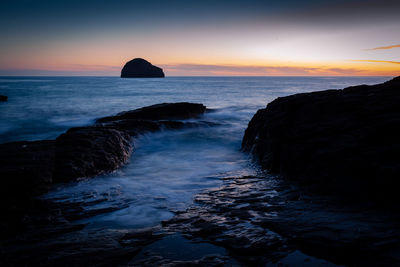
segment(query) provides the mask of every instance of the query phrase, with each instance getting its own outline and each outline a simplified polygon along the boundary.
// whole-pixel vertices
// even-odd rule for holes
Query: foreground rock
[[[158,78],[165,77],[165,76],[162,69],[158,67],[153,65],[149,62],[143,59],[139,58],[135,58],[125,64],[121,72],[121,78],[154,78],[154,77]]]
[[[3,95],[0,95],[0,101],[7,101],[8,99],[8,97]]]
[[[262,264],[298,266],[303,264],[311,266],[335,266],[333,263],[351,266],[397,266],[400,261],[400,227],[398,213],[390,214],[370,205],[351,205],[336,198],[311,195],[289,181],[284,181],[277,176],[259,174],[255,176],[232,176],[223,178],[223,184],[219,187],[206,190],[196,195],[194,204],[186,210],[175,211],[175,216],[158,226],[137,230],[112,229],[85,227],[82,219],[125,208],[122,202],[104,209],[92,210],[93,202],[106,204],[110,200],[108,195],[86,195],[83,203],[59,201],[42,208],[42,213],[32,210],[24,217],[25,223],[29,228],[24,232],[19,231],[17,236],[1,239],[0,244],[2,248],[0,255],[4,266],[79,266],[83,265],[98,266],[238,266],[258,266]],[[175,255],[190,255],[190,250],[203,253],[205,257],[185,261]],[[167,252],[177,248],[186,250],[172,255]],[[213,250],[204,251],[204,246],[207,242]],[[178,235],[184,238],[174,238]]]
[[[0,223],[0,237],[11,235],[22,230],[27,224],[26,212],[36,210],[41,206],[41,203],[33,200],[34,196],[47,192],[48,188],[52,183],[52,173],[54,168],[55,152],[55,141],[51,140],[43,140],[45,141],[26,142],[15,142],[0,145],[0,206],[4,215]]]
[[[200,104],[184,102],[178,103],[163,103],[141,108],[135,110],[122,112],[114,116],[105,117],[97,119],[97,122],[105,122],[121,120],[153,120],[151,121],[158,120],[186,119],[200,116],[206,111],[206,107],[204,105]]]
[[[364,85],[346,88],[342,90],[332,90],[301,94],[278,98],[256,113],[250,122],[243,138],[242,147],[245,151],[251,151],[256,157],[264,168],[272,172],[280,173],[288,178],[300,181],[303,184],[310,184],[317,190],[327,193],[347,193],[352,197],[363,197],[383,201],[389,201],[398,199],[397,189],[400,184],[400,163],[397,159],[400,149],[400,76],[386,83],[370,86]]]
[[[121,166],[127,161],[132,150],[131,139],[130,135],[126,132],[111,128],[93,127],[82,127],[80,128],[72,128],[55,140],[49,140],[29,142],[16,142],[0,144],[0,157],[1,197],[4,200],[20,203],[24,200],[36,195],[47,192],[49,186],[55,182],[65,182],[81,178],[97,175],[104,172],[111,171]]]
[[[184,103],[170,103],[156,105],[122,113],[115,116],[99,119],[99,121],[106,121],[93,126],[72,128],[54,140],[27,142],[16,142],[0,144],[0,174],[2,178],[1,199],[13,199],[18,200],[27,198],[47,191],[48,186],[56,182],[67,182],[81,178],[90,177],[115,170],[125,164],[133,150],[131,137],[143,133],[168,128],[175,129],[193,125],[188,122],[165,120],[159,121],[159,119],[180,119],[196,117],[202,114],[206,108],[202,104]]]
[[[56,141],[56,157],[53,178],[53,182],[66,182],[81,177],[90,177],[104,172],[108,172],[120,167],[128,160],[132,151],[131,138],[127,132],[115,129],[102,127],[82,127],[80,128],[73,128],[58,137]]]
[[[55,141],[51,140],[40,141],[28,142],[29,141],[7,143],[0,145],[0,173],[1,181],[0,192],[1,196],[9,196],[13,199],[27,198],[47,191],[47,187],[52,183],[52,173],[54,168],[55,152]]]
[[[399,215],[395,213],[391,214],[376,208],[374,205],[355,205],[351,202],[344,202],[338,198],[319,196],[309,194],[289,181],[284,181],[278,177],[265,176],[226,177],[221,187],[205,191],[197,195],[195,199],[196,204],[187,210],[179,213],[173,219],[163,222],[164,229],[170,232],[175,231],[181,232],[185,237],[194,240],[202,240],[227,249],[229,254],[245,266],[260,266],[260,264],[273,263],[277,266],[302,266],[302,260],[309,262],[304,266],[337,266],[333,264],[342,264],[346,266],[398,266],[400,259],[400,245],[398,241],[400,237]],[[321,259],[329,260],[333,265]]]

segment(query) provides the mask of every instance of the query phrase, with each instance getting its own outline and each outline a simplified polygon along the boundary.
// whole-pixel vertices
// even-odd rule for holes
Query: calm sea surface
[[[0,94],[8,96],[9,101],[0,103],[0,143],[23,140],[54,139],[69,128],[92,124],[96,118],[157,103],[184,101],[202,103],[216,111],[204,116],[201,120],[216,122],[220,126],[194,128],[175,131],[166,131],[144,135],[134,141],[135,150],[129,163],[124,167],[110,174],[100,176],[95,178],[57,186],[44,197],[55,201],[82,205],[86,210],[117,209],[84,220],[89,227],[138,228],[156,225],[162,220],[172,217],[174,211],[184,209],[192,204],[193,195],[204,189],[218,186],[221,182],[221,177],[251,174],[257,171],[246,155],[240,152],[241,139],[248,122],[256,111],[277,97],[298,93],[330,89],[339,89],[351,85],[380,83],[389,79],[388,77],[169,77],[162,79],[123,79],[115,77],[0,77]]]

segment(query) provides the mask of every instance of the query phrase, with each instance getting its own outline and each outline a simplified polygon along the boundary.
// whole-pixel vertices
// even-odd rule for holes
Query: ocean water
[[[256,111],[277,97],[298,93],[331,89],[338,89],[348,86],[362,84],[373,84],[386,81],[390,77],[169,77],[162,79],[122,79],[115,77],[0,77],[0,94],[8,96],[8,102],[0,102],[0,143],[24,140],[54,139],[69,128],[92,124],[96,118],[157,103],[186,101],[201,103],[214,110],[198,120],[215,122],[219,125],[179,130],[166,130],[161,132],[145,134],[134,140],[135,150],[128,164],[115,172],[90,179],[55,186],[44,198],[74,206],[79,205],[88,216],[82,216],[81,220],[90,227],[127,228],[139,228],[152,226],[172,217],[175,211],[183,210],[192,204],[193,196],[202,190],[220,185],[222,177],[253,174],[259,171],[246,154],[240,152],[241,139],[248,122]]]

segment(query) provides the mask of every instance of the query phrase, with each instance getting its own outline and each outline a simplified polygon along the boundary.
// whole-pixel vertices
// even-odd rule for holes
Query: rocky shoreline
[[[263,168],[273,173],[278,173],[287,178],[309,186],[312,190],[323,194],[346,195],[352,199],[371,200],[398,207],[399,195],[396,190],[400,185],[400,163],[397,159],[400,147],[400,76],[384,83],[370,86],[363,85],[346,88],[342,90],[332,90],[299,94],[279,98],[273,101],[264,109],[259,109],[250,122],[243,138],[242,149],[253,154]]]
[[[47,186],[53,183],[73,181],[79,178],[85,178],[112,171],[123,165],[129,158],[133,150],[131,138],[143,133],[157,131],[163,128],[178,129],[186,126],[193,127],[194,123],[187,123],[174,120],[179,120],[198,117],[206,111],[205,105],[181,102],[183,103],[163,103],[122,113],[109,117],[99,118],[94,126],[72,128],[54,140],[12,142],[10,143],[0,144],[0,176],[9,178],[3,180],[4,196],[11,190],[14,195],[17,191],[21,191],[21,187],[27,187],[22,191],[24,195],[32,196],[45,192]]]
[[[136,230],[88,229],[81,219],[125,208],[122,202],[103,209],[91,210],[86,208],[94,202],[99,203],[108,201],[106,196],[96,199],[88,198],[77,206],[66,203],[55,203],[33,197],[46,191],[49,184],[76,180],[80,177],[89,177],[118,168],[127,161],[133,149],[131,138],[143,133],[157,131],[164,128],[171,129],[207,125],[207,122],[188,122],[179,120],[201,116],[206,110],[204,105],[187,103],[161,104],[98,119],[93,126],[72,128],[54,140],[0,144],[0,157],[1,173],[16,178],[5,181],[4,194],[9,198],[2,201],[9,218],[1,222],[2,236],[0,255],[4,266],[22,265],[27,266],[156,266],[221,266],[300,265],[304,263],[310,265],[397,266],[400,261],[400,227],[396,189],[399,166],[394,157],[398,152],[400,76],[384,84],[372,86],[362,86],[282,97],[272,102],[265,109],[259,110],[250,122],[242,143],[243,150],[251,153],[265,171],[260,170],[257,175],[222,177],[223,183],[220,187],[207,189],[195,196],[194,202],[188,209],[174,212],[174,217],[155,227]],[[166,252],[165,244],[175,250],[193,248],[198,251],[206,245],[213,253],[205,252],[196,259],[177,259]]]
[[[399,261],[400,245],[398,241],[400,237],[399,215],[382,210],[371,203],[357,204],[339,198],[310,194],[306,189],[291,182],[282,180],[279,176],[265,175],[258,176],[232,177],[224,177],[225,183],[221,187],[208,190],[196,196],[195,203],[190,209],[178,214],[172,219],[163,223],[164,227],[170,231],[178,231],[191,240],[202,240],[226,248],[231,256],[245,266],[259,266],[260,262],[278,264],[282,263],[296,251],[301,251],[310,259],[315,261],[315,265],[330,266],[328,262],[320,262],[315,259],[325,259],[335,264],[350,266],[395,266]],[[290,265],[297,266],[302,263],[294,261]]]
[[[303,188],[276,176],[261,173],[256,176],[236,176],[222,178],[224,182],[221,187],[209,189],[197,194],[191,207],[183,211],[177,211],[172,219],[164,221],[159,226],[137,230],[105,229],[91,229],[80,223],[80,219],[113,210],[98,211],[87,214],[85,206],[91,203],[82,203],[82,207],[45,203],[40,211],[36,208],[36,213],[30,214],[29,228],[17,234],[18,238],[2,239],[2,255],[4,266],[26,265],[63,266],[77,265],[108,266],[159,266],[164,264],[168,266],[201,266],[205,263],[209,266],[258,266],[262,263],[296,265],[302,262],[312,264],[326,266],[378,266],[398,266],[400,247],[398,241],[400,237],[399,214],[383,211],[370,203],[363,205],[346,202],[342,199],[311,194]],[[164,242],[172,250],[191,246],[195,248],[204,244],[214,245],[214,251],[194,260],[179,260],[157,248],[157,242]],[[124,205],[118,205],[114,210],[123,209]]]
[[[133,150],[132,138],[146,132],[154,132],[164,128],[175,129],[197,126],[193,123],[188,123],[175,120],[198,117],[206,111],[206,107],[201,104],[183,103],[164,103],[126,112],[112,117],[99,118],[95,125],[91,126],[72,128],[54,140],[30,141],[15,142],[0,144],[0,175],[2,179],[2,185],[0,190],[1,206],[10,215],[4,223],[3,232],[8,232],[7,226],[14,228],[21,223],[27,210],[34,208],[31,204],[36,202],[33,198],[46,192],[53,185],[57,183],[74,181],[78,179],[91,177],[117,169],[127,162]],[[156,113],[165,114],[161,117],[154,117]]]

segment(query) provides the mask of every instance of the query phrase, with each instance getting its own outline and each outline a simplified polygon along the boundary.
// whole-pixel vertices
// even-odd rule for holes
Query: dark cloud
[[[396,0],[353,0],[351,1],[332,1],[328,3],[323,3],[306,9],[299,12],[294,9],[291,15],[285,17],[288,21],[311,27],[323,28],[324,27],[345,27],[350,28],[354,26],[364,25],[377,26],[381,24],[394,23],[400,26],[399,13],[400,15],[400,1]]]
[[[223,1],[204,0],[200,1],[173,0],[167,1],[155,0],[151,1],[119,0],[114,1],[94,0],[79,1],[75,0],[36,0],[2,0],[0,12],[0,30],[15,34],[17,30],[22,30],[26,33],[33,31],[47,31],[51,34],[65,34],[69,32],[83,32],[90,33],[113,29],[117,30],[129,28],[147,30],[153,28],[165,28],[169,26],[189,26],[202,24],[208,26],[227,23],[232,24],[255,20],[259,21],[264,19],[268,22],[275,21],[279,23],[290,22],[315,24],[319,25],[332,24],[344,24],[362,20],[363,22],[380,20],[397,19],[400,9],[400,1],[396,0],[288,0],[277,1],[267,0],[262,1],[258,0],[241,1],[237,0]]]

